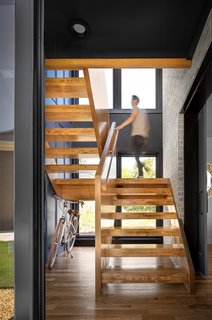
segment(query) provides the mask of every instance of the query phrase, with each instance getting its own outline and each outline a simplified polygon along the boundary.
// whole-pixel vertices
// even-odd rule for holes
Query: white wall
[[[179,214],[183,219],[184,215],[184,137],[184,119],[182,114],[180,114],[182,108],[190,89],[199,70],[203,60],[212,41],[212,10],[211,10],[195,51],[192,61],[192,65],[190,69],[164,69],[163,72],[163,167],[164,177],[170,178],[172,184],[177,207]]]
[[[8,131],[13,130],[14,126],[14,65],[15,43],[15,33],[14,28],[15,18],[15,6],[9,1],[7,6],[5,0],[2,5],[0,1],[0,132]]]

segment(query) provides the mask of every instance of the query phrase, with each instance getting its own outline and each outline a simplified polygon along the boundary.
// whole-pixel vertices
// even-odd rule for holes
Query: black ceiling
[[[192,58],[195,48],[211,7],[212,0],[113,0],[45,0],[45,52],[46,58],[157,58]],[[84,39],[80,39],[71,34],[68,28],[68,22],[73,19],[82,19],[89,25],[90,31],[88,37]]]

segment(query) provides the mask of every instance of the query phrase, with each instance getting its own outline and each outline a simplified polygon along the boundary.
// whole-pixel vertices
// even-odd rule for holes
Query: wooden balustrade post
[[[101,295],[102,280],[101,277],[101,177],[98,175],[96,175],[95,180],[95,260],[96,288],[96,295]]]

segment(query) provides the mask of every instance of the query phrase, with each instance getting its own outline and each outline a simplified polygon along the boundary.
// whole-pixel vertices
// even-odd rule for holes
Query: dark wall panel
[[[147,148],[147,153],[151,153],[149,154],[156,153],[161,154],[162,152],[162,114],[160,113],[148,113],[150,124],[151,130],[150,128],[150,133],[149,142]],[[132,152],[131,145],[131,137],[130,133],[131,131],[131,127],[130,125],[120,130],[119,135],[117,147],[117,151],[120,153],[130,153]],[[129,113],[121,113],[121,110],[120,113],[111,113],[111,123],[114,122],[118,125],[128,118],[127,117],[131,114]]]

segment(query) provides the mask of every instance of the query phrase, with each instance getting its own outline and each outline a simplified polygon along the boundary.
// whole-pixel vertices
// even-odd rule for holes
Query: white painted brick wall
[[[164,69],[163,72],[163,169],[164,177],[170,178],[172,185],[178,212],[182,219],[184,216],[184,147],[183,143],[184,129],[184,117],[180,112],[182,108],[191,87],[198,72],[203,60],[212,41],[212,10],[211,10],[200,38],[192,60],[192,67],[189,69]]]

